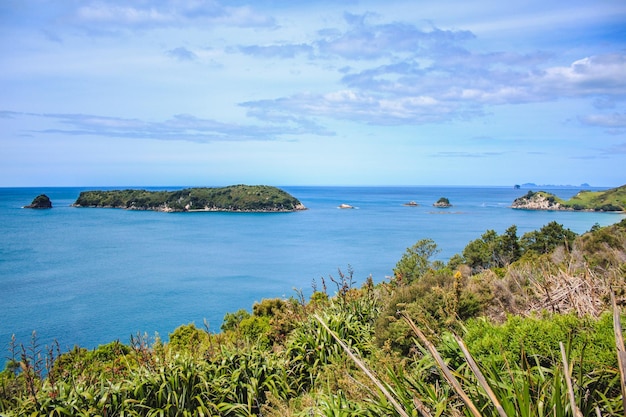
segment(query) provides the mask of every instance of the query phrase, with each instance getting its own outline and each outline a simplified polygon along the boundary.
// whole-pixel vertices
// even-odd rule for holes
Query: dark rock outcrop
[[[437,202],[433,204],[434,207],[443,208],[447,208],[452,207],[452,204],[450,202],[448,198],[442,197],[437,201]]]
[[[52,208],[52,203],[48,196],[44,194],[41,194],[34,199],[30,205],[24,206],[24,208],[39,209],[48,209]]]

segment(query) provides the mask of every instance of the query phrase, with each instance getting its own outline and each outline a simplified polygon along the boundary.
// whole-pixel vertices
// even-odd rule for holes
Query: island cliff
[[[515,209],[540,210],[564,210],[587,211],[626,211],[626,185],[604,191],[581,191],[567,201],[559,198],[553,194],[543,191],[536,192],[530,191],[525,195],[514,200],[511,207]]]
[[[38,196],[30,203],[32,204],[28,205],[27,205],[22,208],[39,209],[48,209],[52,208],[52,203],[48,196],[44,194],[42,194]]]
[[[294,197],[284,191],[274,187],[266,186],[235,185],[226,187],[212,188],[189,188],[176,191],[150,191],[134,189],[103,191],[89,191],[81,192],[78,198],[72,206],[77,207],[87,207],[120,208],[130,210],[147,210],[169,212],[215,211],[228,212],[289,212],[307,209],[302,203]]]
[[[449,199],[445,197],[441,197],[438,201],[433,204],[434,207],[443,208],[447,208],[452,207],[452,205],[449,200]]]
[[[540,210],[566,210],[565,206],[561,203],[562,201],[552,194],[542,191],[537,192],[529,191],[527,194],[514,200],[511,207],[515,209]]]

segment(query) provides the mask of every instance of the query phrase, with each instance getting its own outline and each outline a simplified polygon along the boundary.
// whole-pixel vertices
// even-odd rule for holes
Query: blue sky
[[[626,3],[622,0],[560,1],[387,0],[382,1],[192,0],[3,0],[0,4],[0,186],[208,186],[240,183],[279,185],[508,185],[522,183],[618,186],[626,183]]]

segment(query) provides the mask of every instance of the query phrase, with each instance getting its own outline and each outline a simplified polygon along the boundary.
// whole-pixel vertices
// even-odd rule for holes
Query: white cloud
[[[618,96],[626,96],[626,55],[615,54],[585,57],[574,62],[568,67],[552,67],[534,76],[531,82],[535,84],[535,90],[543,89],[548,92],[555,92],[560,95],[579,96],[597,95]]]
[[[117,4],[113,1],[104,2],[92,1],[78,8],[75,12],[73,18],[74,23],[84,26],[90,30],[100,29],[106,31],[124,29],[133,30],[175,26],[200,25],[207,28],[211,25],[223,25],[241,27],[272,27],[276,25],[272,18],[256,11],[249,6],[233,7],[226,6],[216,1],[154,1],[150,2],[138,1],[121,2]]]
[[[610,114],[597,114],[580,117],[581,122],[588,125],[609,128],[626,128],[626,113],[614,113]]]
[[[172,57],[180,61],[192,61],[196,59],[197,59],[197,55],[193,52],[184,47],[178,47],[167,51],[167,54]]]
[[[37,130],[30,130],[29,133],[50,134],[59,134],[77,136],[93,136],[132,139],[147,139],[185,141],[206,143],[218,141],[257,141],[278,140],[285,137],[311,134],[328,136],[333,134],[308,119],[283,118],[280,124],[248,124],[226,123],[210,119],[199,118],[188,114],[178,114],[169,119],[156,122],[134,119],[84,114],[43,114],[2,111],[0,117],[9,119],[26,118],[47,119],[62,126]]]
[[[382,125],[395,124],[420,124],[475,117],[483,115],[486,107],[500,105],[549,102],[566,98],[593,99],[597,97],[610,96],[615,100],[623,100],[626,96],[626,58],[622,55],[591,56],[578,60],[567,66],[555,66],[537,70],[534,66],[523,68],[520,64],[524,58],[512,59],[511,54],[506,54],[503,61],[498,61],[494,55],[489,55],[489,61],[479,68],[460,66],[462,56],[451,65],[433,58],[433,63],[423,65],[417,60],[412,58],[389,65],[382,65],[343,75],[342,80],[347,88],[319,94],[296,94],[278,99],[243,103],[249,109],[258,108],[250,113],[260,115],[275,111],[350,120]],[[477,61],[481,55],[469,55],[465,58],[471,62]],[[594,122],[594,118],[586,120],[587,125]]]
[[[80,7],[76,12],[76,16],[80,21],[90,23],[113,23],[116,25],[147,25],[145,24],[155,25],[168,24],[174,21],[175,16],[168,13],[163,13],[152,8],[142,9],[126,6],[118,6],[106,4],[91,4],[91,5]]]
[[[275,57],[280,58],[293,58],[298,55],[311,53],[314,49],[310,46],[305,44],[280,44],[278,45],[261,45],[239,46],[238,51],[244,54],[262,58],[271,58]]]

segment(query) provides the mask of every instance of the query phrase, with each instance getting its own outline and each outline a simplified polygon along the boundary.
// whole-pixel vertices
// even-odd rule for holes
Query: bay
[[[440,250],[436,258],[445,261],[490,228],[500,233],[515,223],[519,236],[555,220],[579,234],[587,231],[596,223],[603,226],[621,221],[626,216],[614,213],[560,212],[514,210],[510,208],[512,201],[529,190],[506,187],[332,187],[286,186],[281,188],[298,198],[309,210],[293,213],[169,213],[69,207],[82,191],[101,188],[0,188],[0,366],[13,333],[19,343],[28,343],[34,330],[42,347],[57,340],[63,351],[77,345],[90,348],[116,340],[128,343],[130,336],[139,333],[164,339],[180,325],[192,322],[201,327],[206,319],[211,331],[218,332],[225,314],[243,308],[251,311],[252,304],[265,298],[296,296],[298,290],[308,297],[315,287],[321,290],[323,277],[330,293],[336,290],[328,276],[338,277],[338,270],[353,270],[355,285],[360,285],[370,274],[376,283],[385,280],[406,249],[422,238],[434,239]],[[55,207],[50,210],[29,210],[21,208],[42,192],[49,196]],[[541,188],[568,199],[580,189],[565,187]],[[441,197],[447,197],[454,207],[438,210],[431,205]],[[341,203],[351,204],[355,209],[338,209]],[[404,206],[409,200],[418,203],[416,207]]]

